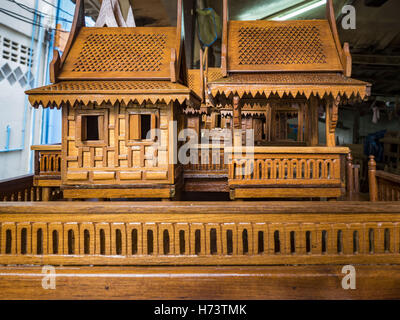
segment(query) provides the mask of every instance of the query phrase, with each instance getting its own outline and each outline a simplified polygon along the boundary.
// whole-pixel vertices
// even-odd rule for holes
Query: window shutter
[[[104,126],[104,116],[100,115],[99,117],[98,115],[98,132],[99,140],[103,140],[104,138],[105,129]]]
[[[138,114],[130,114],[129,117],[129,139],[132,140],[139,140],[141,136],[141,130],[140,115]]]
[[[81,141],[83,141],[87,140],[87,117],[83,116],[81,116]]]

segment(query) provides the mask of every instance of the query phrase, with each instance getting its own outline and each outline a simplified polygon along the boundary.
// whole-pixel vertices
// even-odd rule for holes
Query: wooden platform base
[[[56,289],[43,289],[42,282],[44,275],[41,267],[24,266],[18,267],[0,267],[0,299],[400,299],[400,266],[380,265],[355,265],[356,275],[356,289],[342,289],[342,280],[345,275],[342,271],[342,265],[327,265],[323,266],[255,266],[240,267],[236,266],[214,267],[71,267],[57,267],[55,281]]]
[[[262,188],[253,187],[249,188],[237,188],[231,189],[230,194],[231,199],[252,198],[314,198],[336,198],[341,196],[342,192],[340,188]]]
[[[125,188],[93,188],[83,189],[75,188],[73,189],[63,188],[63,192],[64,198],[69,199],[76,199],[99,198],[107,199],[124,198],[169,198],[173,198],[176,192],[175,185],[166,185],[165,187],[151,188],[137,188],[133,187],[124,189]]]

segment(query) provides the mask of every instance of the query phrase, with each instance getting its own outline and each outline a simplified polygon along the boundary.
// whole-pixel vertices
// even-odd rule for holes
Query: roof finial
[[[133,15],[132,7],[130,5],[128,15],[126,21],[123,17],[120,5],[118,0],[103,0],[101,6],[99,14],[94,27],[136,27]]]

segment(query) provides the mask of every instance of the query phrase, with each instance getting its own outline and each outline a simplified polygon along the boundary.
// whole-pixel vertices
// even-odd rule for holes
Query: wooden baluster
[[[354,171],[354,191],[357,195],[359,192],[360,185],[359,178],[360,165],[353,165]]]
[[[370,201],[376,202],[378,199],[377,180],[376,175],[376,163],[373,155],[370,155],[369,158],[370,159],[368,163],[368,173],[369,185],[369,189]]]
[[[51,193],[50,195],[51,189],[48,187],[43,187],[42,190],[42,201],[50,201],[50,199]]]
[[[39,151],[37,150],[35,150],[34,157],[35,157],[34,164],[34,169],[35,175],[39,175],[40,173],[40,164]]]
[[[349,153],[346,158],[347,162],[346,164],[347,166],[347,182],[346,180],[347,193],[349,197],[350,200],[352,200],[353,196],[353,166],[352,161],[353,159],[351,153]]]

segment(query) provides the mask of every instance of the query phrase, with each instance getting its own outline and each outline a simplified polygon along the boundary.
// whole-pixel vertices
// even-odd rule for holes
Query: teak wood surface
[[[0,244],[0,298],[5,299],[396,299],[400,298],[400,253],[400,204],[393,202],[234,202],[122,202],[118,203],[96,202],[52,202],[20,203],[2,202],[0,206],[1,239]],[[342,266],[352,264],[356,271],[356,290],[342,289]],[[56,266],[56,290],[42,288],[43,273],[41,268],[43,264]],[[201,244],[199,252],[192,252],[196,245],[197,229]],[[263,232],[263,244],[261,253],[259,233]],[[134,239],[136,239],[135,253],[130,253]],[[40,229],[42,242],[40,248],[37,236]],[[320,234],[326,230],[326,239],[321,241]],[[169,252],[164,251],[168,242]],[[152,251],[148,252],[151,241]]]
[[[344,276],[341,265],[326,265],[322,266],[246,266],[200,267],[196,266],[180,267],[153,266],[143,267],[56,267],[56,290],[42,289],[43,276],[41,267],[34,266],[20,267],[0,267],[0,299],[128,299],[141,300],[148,299],[165,300],[169,299],[186,300],[206,300],[295,299],[299,300],[312,299],[335,299],[339,300],[358,299],[400,299],[400,266],[380,265],[356,265],[356,290],[344,290],[341,285]]]

